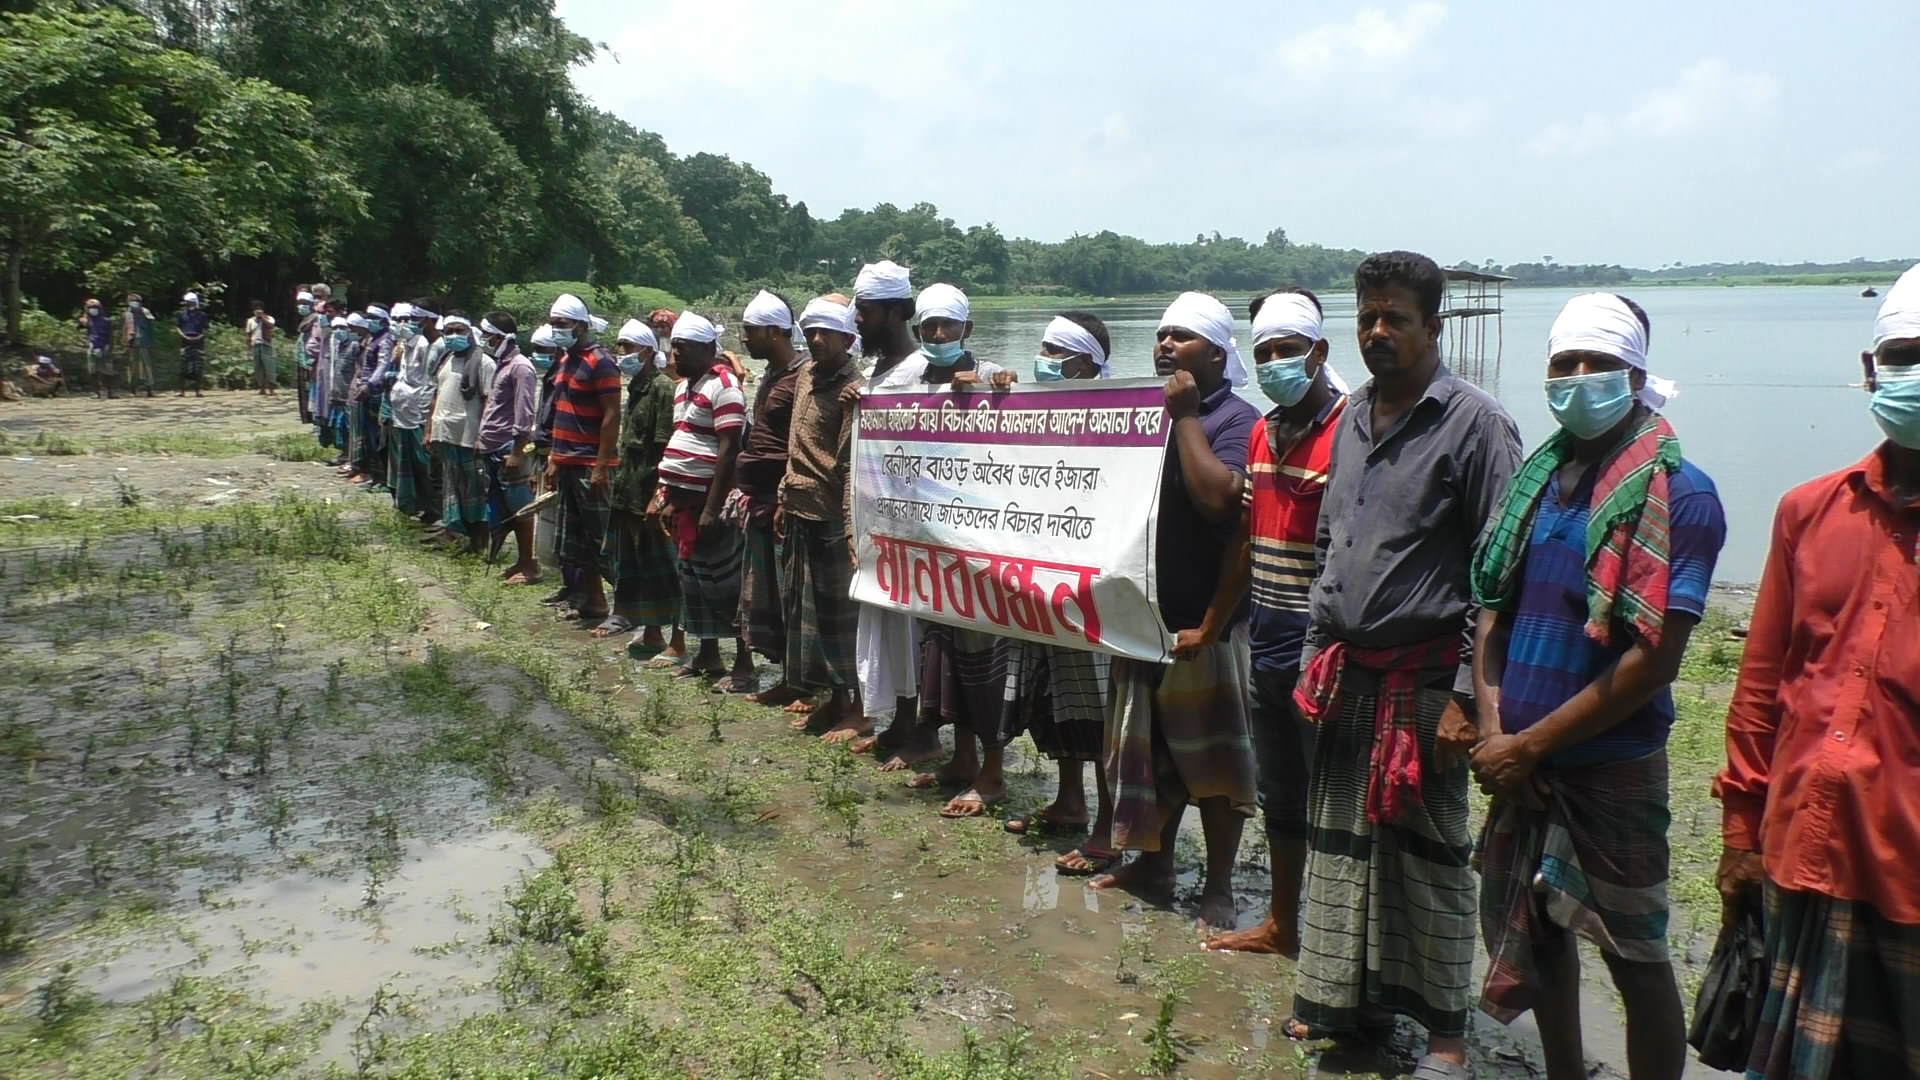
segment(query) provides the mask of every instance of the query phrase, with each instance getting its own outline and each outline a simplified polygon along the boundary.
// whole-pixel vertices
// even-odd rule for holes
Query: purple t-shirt
[[[1193,502],[1186,485],[1176,439],[1168,447],[1163,480],[1156,548],[1156,571],[1158,606],[1169,632],[1200,627],[1215,591],[1228,545],[1238,523],[1239,502],[1224,521],[1209,520]],[[1247,469],[1250,433],[1261,415],[1255,406],[1237,396],[1226,382],[1202,400],[1199,416],[1211,450],[1223,464],[1244,476]],[[1244,599],[1227,626],[1235,626],[1247,617]]]

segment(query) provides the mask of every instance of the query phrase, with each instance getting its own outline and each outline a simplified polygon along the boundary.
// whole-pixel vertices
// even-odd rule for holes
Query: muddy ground
[[[1205,955],[1190,915],[1199,836],[1182,837],[1183,884],[1171,909],[1085,888],[1050,869],[1066,842],[1019,841],[990,820],[942,821],[937,799],[788,729],[785,716],[669,680],[562,623],[476,562],[424,554],[382,499],[347,489],[300,448],[290,401],[220,393],[204,399],[0,404],[0,409],[0,1076],[996,1077],[1404,1073],[1418,1037],[1409,1029],[1378,1054],[1290,1044],[1276,1031],[1291,1006],[1290,965],[1267,958]],[[1691,984],[1710,944],[1718,814],[1706,788],[1720,757],[1721,708],[1740,648],[1723,613],[1701,628],[1683,679],[1674,743],[1675,951]],[[1586,1032],[1597,1071],[1625,1075],[1617,1002],[1597,963],[1588,964]],[[1530,1030],[1476,1024],[1475,1065],[1484,1076],[1540,1073]],[[1054,770],[1023,738],[1010,756],[1015,810],[1046,802]],[[1243,922],[1257,920],[1269,898],[1258,829],[1248,829],[1239,883]]]

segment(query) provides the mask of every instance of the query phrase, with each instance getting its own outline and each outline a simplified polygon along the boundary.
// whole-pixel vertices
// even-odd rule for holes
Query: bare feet
[[[1206,951],[1239,952],[1263,955],[1278,955],[1297,960],[1300,946],[1298,930],[1284,933],[1270,914],[1258,926],[1244,930],[1221,933],[1209,938],[1203,947]]]
[[[1231,892],[1223,894],[1209,891],[1202,894],[1198,918],[1209,928],[1221,931],[1232,930],[1236,925],[1238,916],[1237,907]]]
[[[915,765],[937,759],[945,753],[936,732],[920,732],[916,724],[914,732],[906,740],[880,768],[882,772],[905,771]],[[971,770],[968,775],[958,779],[956,783],[970,783],[973,778]],[[885,741],[884,732],[879,738]],[[895,725],[901,722],[896,718]]]
[[[1170,894],[1175,884],[1175,876],[1170,867],[1156,857],[1143,855],[1107,873],[1095,876],[1088,881],[1088,887],[1095,890],[1104,890],[1118,888],[1137,893],[1157,894]]]
[[[961,767],[949,763],[935,772],[915,774],[907,783],[908,788],[924,790],[959,787],[973,784],[979,774],[978,765]],[[1000,790],[1004,795],[1004,786]]]
[[[940,815],[945,818],[967,818],[984,816],[990,808],[1005,801],[1005,789],[1003,785],[994,791],[982,791],[976,788],[970,788],[944,805],[940,811]]]
[[[788,685],[783,680],[772,687],[747,695],[746,700],[751,703],[771,707],[783,707],[800,700],[805,697],[801,692]]]
[[[828,703],[807,719],[827,726],[821,737],[822,741],[831,745],[850,743],[872,733],[872,724],[848,701],[841,699],[830,699]]]
[[[879,742],[879,735],[869,734],[856,739],[849,745],[849,752],[859,755],[870,753]],[[870,718],[866,718],[865,722],[871,730],[873,722]]]

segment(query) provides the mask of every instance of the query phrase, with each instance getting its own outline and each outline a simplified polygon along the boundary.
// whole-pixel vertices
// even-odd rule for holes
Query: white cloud
[[[1879,167],[1884,159],[1884,154],[1877,149],[1865,148],[1857,148],[1834,157],[1825,163],[1820,170],[1825,176],[1858,179],[1863,175]]]
[[[1642,139],[1673,139],[1748,120],[1766,112],[1778,97],[1778,83],[1767,75],[1735,71],[1718,57],[1709,57],[1684,70],[1673,84],[1647,92],[1633,108],[1617,116],[1591,112],[1576,121],[1558,121],[1547,126],[1528,143],[1529,151],[1544,156],[1574,156],[1597,152],[1621,142]]]
[[[1347,22],[1323,24],[1293,38],[1281,47],[1280,55],[1295,75],[1308,77],[1324,75],[1341,66],[1399,60],[1410,56],[1446,17],[1445,5],[1427,0],[1411,4],[1397,20],[1378,8],[1363,8]]]

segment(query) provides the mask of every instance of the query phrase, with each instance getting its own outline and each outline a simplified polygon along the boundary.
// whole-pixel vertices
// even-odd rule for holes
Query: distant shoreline
[[[1717,278],[1658,279],[1644,278],[1616,283],[1504,283],[1504,290],[1567,289],[1615,289],[1745,287],[1816,287],[1871,286],[1883,290],[1893,284],[1894,277],[1876,274],[1809,274],[1805,275],[1739,275]],[[1063,311],[1078,306],[1108,304],[1166,302],[1169,296],[1157,293],[1114,296],[1058,296],[1032,294],[972,295],[969,303],[975,310],[1016,310],[1049,307]],[[1315,290],[1319,296],[1352,295],[1352,288]],[[1224,291],[1215,295],[1228,302],[1250,294]]]

